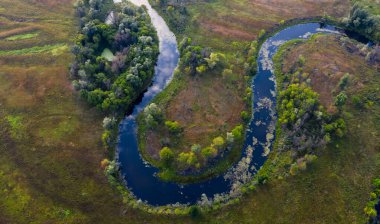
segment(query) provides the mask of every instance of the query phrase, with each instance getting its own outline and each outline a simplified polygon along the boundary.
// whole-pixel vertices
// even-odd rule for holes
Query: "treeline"
[[[380,19],[379,15],[374,15],[369,11],[368,6],[365,6],[361,3],[356,2],[353,6],[350,12],[350,16],[343,21],[346,25],[348,29],[355,31],[363,35],[371,40],[377,42],[375,43],[380,43]]]
[[[136,100],[148,86],[151,82],[154,72],[154,67],[158,54],[158,40],[155,29],[151,24],[150,19],[145,10],[141,7],[137,7],[129,3],[123,3],[120,7],[116,7],[111,0],[83,0],[77,2],[76,8],[77,14],[80,19],[80,30],[75,40],[75,45],[72,50],[75,55],[75,61],[71,67],[71,76],[74,88],[79,91],[81,96],[92,105],[104,112],[120,115],[124,115]]]
[[[364,209],[365,214],[366,214],[369,219],[369,222],[367,223],[375,224],[379,222],[378,212],[376,209],[377,204],[378,206],[380,195],[380,178],[377,178],[373,180],[373,190],[370,194],[370,199],[365,208]]]
[[[179,49],[181,56],[179,67],[183,71],[187,74],[194,75],[199,75],[211,70],[215,70],[220,69],[224,67],[226,63],[226,58],[224,54],[212,52],[211,48],[204,48],[193,43],[191,38],[186,37],[179,43]]]
[[[187,27],[189,23],[189,13],[185,4],[189,1],[183,0],[152,0],[154,1],[150,1],[153,7],[154,7],[160,10],[164,15],[167,19],[169,25],[172,30],[176,30],[178,32],[183,32]]]

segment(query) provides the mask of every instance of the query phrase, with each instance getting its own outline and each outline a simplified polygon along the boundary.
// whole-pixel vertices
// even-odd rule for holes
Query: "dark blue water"
[[[155,76],[152,85],[145,94],[141,102],[135,106],[133,113],[125,118],[120,125],[119,141],[117,149],[117,155],[120,166],[121,172],[126,181],[127,186],[136,197],[152,205],[160,205],[173,204],[178,202],[182,204],[195,203],[199,200],[202,194],[206,194],[209,197],[218,194],[229,192],[231,188],[231,180],[225,180],[223,175],[201,183],[181,185],[174,183],[161,181],[155,174],[158,170],[143,161],[138,150],[136,129],[137,130],[135,117],[157,94],[165,88],[172,77],[174,70],[178,63],[179,57],[176,40],[174,35],[169,29],[162,18],[150,6],[146,0],[133,0],[132,2],[138,5],[145,4],[147,7],[153,23],[157,30],[160,43],[160,53],[155,71]],[[311,35],[319,32],[330,33],[336,32],[334,27],[327,26],[320,30],[320,25],[315,23],[297,25],[284,29],[267,40],[263,45],[260,51],[258,62],[258,72],[254,79],[252,84],[253,92],[253,117],[246,134],[244,150],[242,150],[242,158],[247,156],[247,147],[252,146],[254,150],[249,170],[253,175],[263,165],[271,148],[274,138],[274,130],[276,118],[275,114],[276,86],[273,71],[273,65],[272,58],[280,45],[289,40],[297,38],[307,38]]]

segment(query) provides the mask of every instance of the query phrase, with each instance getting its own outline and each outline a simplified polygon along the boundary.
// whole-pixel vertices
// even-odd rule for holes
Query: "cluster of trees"
[[[187,28],[189,21],[189,13],[187,9],[185,4],[186,0],[156,0],[152,2],[154,6],[158,6],[168,19],[168,22],[170,27],[178,32],[182,32]]]
[[[113,0],[84,0],[77,3],[77,13],[81,21],[81,28],[79,34],[76,39],[76,43],[72,50],[75,55],[75,61],[71,67],[71,75],[74,88],[80,91],[81,96],[92,105],[108,113],[113,113],[124,114],[151,82],[154,72],[154,67],[158,54],[158,41],[157,36],[148,16],[143,8],[134,6],[128,3],[124,4],[120,11],[113,9]],[[115,55],[111,60],[104,57],[101,53],[106,49],[110,49]],[[111,21],[107,18],[112,9],[113,15]]]
[[[342,137],[346,130],[345,124],[344,120],[328,114],[320,103],[318,97],[320,96],[304,83],[292,83],[279,93],[278,99],[278,121],[285,131],[284,136],[286,140],[282,143],[285,148],[293,149],[300,151],[307,149],[311,149],[330,142],[332,137]]]
[[[247,62],[245,65],[245,70],[248,76],[249,75],[253,76],[256,74],[257,70],[257,53],[258,42],[256,41],[254,41],[250,43],[247,53]]]
[[[345,21],[346,24],[349,29],[356,31],[361,34],[378,43],[380,43],[380,18],[377,16],[373,15],[369,12],[368,8],[364,6],[360,3],[355,3],[352,8],[349,16]]]
[[[370,201],[369,201],[364,209],[365,214],[367,215],[370,220],[369,219],[369,223],[378,223],[377,211],[375,207],[379,202],[380,194],[380,178],[376,178],[373,182],[373,185],[374,189],[372,193],[371,191],[370,197]]]
[[[226,138],[219,136],[213,139],[212,144],[206,147],[202,147],[201,145],[197,144],[192,145],[190,150],[186,152],[182,152],[178,153],[175,152],[167,146],[163,147],[159,153],[162,167],[165,169],[186,170],[198,170],[203,167],[209,162],[221,155],[227,150],[233,147],[234,142],[241,141],[243,140],[244,133],[243,126],[239,125],[234,128],[231,133],[229,131],[226,135]],[[178,131],[182,129],[177,122],[169,121],[165,122],[167,127],[172,134],[173,135],[178,135]]]
[[[179,43],[179,48],[182,58],[181,56],[180,66],[187,74],[196,75],[202,74],[209,70],[224,68],[226,61],[226,59],[224,54],[212,52],[210,48],[202,48],[201,46],[193,45],[191,38],[186,37]]]

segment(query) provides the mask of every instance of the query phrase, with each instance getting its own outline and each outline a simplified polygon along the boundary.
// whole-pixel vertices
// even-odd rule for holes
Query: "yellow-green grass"
[[[55,44],[55,45],[35,46],[30,48],[26,48],[22,49],[5,51],[0,51],[0,56],[7,56],[22,55],[35,54],[47,52],[51,52],[53,55],[57,55],[62,53],[62,51],[64,51],[68,49],[68,47],[64,44]]]
[[[37,32],[33,33],[29,33],[23,34],[14,35],[6,38],[4,39],[10,41],[15,41],[20,40],[29,39],[37,37],[40,34]]]

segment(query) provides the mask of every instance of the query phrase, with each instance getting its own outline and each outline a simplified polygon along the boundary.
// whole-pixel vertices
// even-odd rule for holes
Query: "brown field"
[[[185,128],[179,144],[175,149],[181,151],[189,151],[192,144],[199,144],[204,147],[210,144],[213,138],[219,135],[224,136],[227,131],[231,131],[234,126],[241,123],[240,112],[246,108],[246,104],[239,95],[244,87],[244,82],[243,75],[235,74],[232,81],[230,77],[224,77],[220,74],[206,74],[205,76],[197,77],[186,77],[186,86],[170,100],[165,110],[165,116],[167,120],[177,121]],[[161,131],[149,131],[147,135],[147,140],[146,151],[155,159],[159,159],[158,153],[161,148],[159,140],[168,134]]]
[[[235,0],[229,1],[218,0],[210,2],[206,1],[190,5],[190,10],[196,14],[195,24],[195,28],[191,30],[190,35],[195,37],[199,35],[200,40],[210,43],[212,46],[219,47],[223,46],[208,40],[208,38],[222,39],[232,41],[250,41],[256,37],[261,29],[268,29],[282,20],[287,20],[295,18],[301,18],[328,15],[337,18],[341,18],[348,15],[350,4],[350,0],[320,0],[316,1],[310,0],[302,1],[304,0],[247,0],[239,1]],[[193,32],[196,34],[191,34]]]

